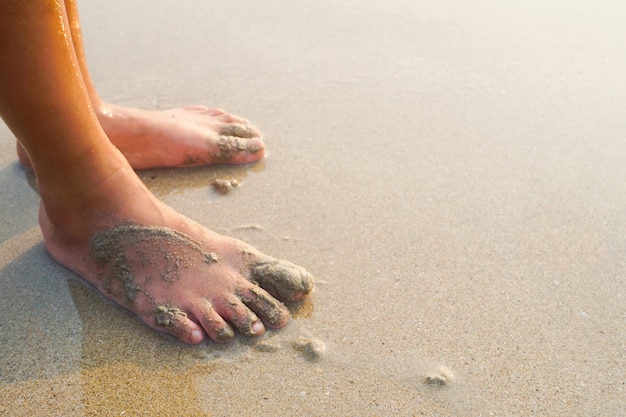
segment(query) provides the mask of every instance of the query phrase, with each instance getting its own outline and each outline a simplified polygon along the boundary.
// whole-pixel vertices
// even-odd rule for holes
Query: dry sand
[[[0,126],[0,416],[133,416],[154,415],[347,416],[626,416],[626,3],[619,1],[406,1],[202,1],[120,0],[81,4],[88,59],[103,97],[121,104],[157,108],[197,103],[219,106],[249,118],[264,131],[270,155],[253,167],[147,171],[141,177],[167,203],[213,229],[242,238],[269,254],[304,265],[318,280],[314,295],[286,329],[268,334],[257,344],[242,337],[228,347],[207,344],[191,348],[146,328],[137,319],[103,299],[45,254],[37,227],[32,173],[17,166],[12,134]],[[212,188],[215,179],[236,179],[241,185],[225,196]]]

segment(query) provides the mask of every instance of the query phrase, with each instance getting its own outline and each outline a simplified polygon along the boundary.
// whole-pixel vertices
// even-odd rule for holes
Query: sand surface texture
[[[106,301],[46,255],[36,223],[37,198],[32,172],[17,165],[12,133],[0,126],[0,416],[121,416],[192,415],[215,416],[626,416],[626,3],[617,0],[439,1],[212,1],[118,0],[80,3],[89,63],[102,96],[115,103],[159,109],[188,104],[218,106],[251,119],[265,133],[268,158],[254,166],[142,171],[144,182],[171,206],[215,230],[243,239],[270,255],[302,264],[317,278],[315,291],[286,329],[270,332],[257,342],[240,337],[232,345],[188,347],[149,329],[130,314]],[[234,181],[239,185],[224,195],[213,187],[215,180]]]

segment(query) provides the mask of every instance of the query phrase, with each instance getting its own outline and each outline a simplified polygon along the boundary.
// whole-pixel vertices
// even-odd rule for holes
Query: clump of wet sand
[[[293,344],[293,348],[298,351],[302,354],[304,358],[311,362],[317,362],[322,359],[324,355],[326,350],[326,346],[324,342],[316,338],[304,337],[299,337]]]
[[[301,295],[309,294],[313,288],[313,284],[314,280],[311,274],[303,268],[288,261],[269,258],[271,259],[257,263],[252,269],[252,278],[263,288],[268,289],[276,294],[283,300],[295,300],[299,299]]]
[[[266,352],[271,353],[279,351],[281,348],[281,344],[270,340],[262,340],[254,344],[254,349],[258,351],[259,352]]]
[[[141,287],[136,280],[143,279],[147,283],[154,279],[160,279],[168,283],[172,283],[179,279],[181,270],[190,266],[192,257],[200,257],[205,264],[212,264],[219,261],[217,254],[207,251],[184,234],[168,228],[163,227],[139,225],[129,222],[114,228],[95,233],[90,242],[92,256],[99,269],[101,284],[106,291],[129,304],[133,304]],[[136,265],[154,265],[159,263],[159,276],[151,276],[137,277]]]
[[[215,179],[212,184],[213,188],[220,194],[227,194],[231,192],[235,187],[239,187],[240,183],[235,179]]]
[[[187,317],[187,314],[185,313],[177,307],[169,304],[164,304],[157,306],[154,312],[155,322],[157,325],[168,328],[172,326],[179,321],[179,318],[183,317]]]
[[[425,384],[430,386],[437,387],[444,387],[449,385],[453,382],[454,378],[454,374],[448,367],[444,366],[440,366],[435,369],[431,371],[425,376],[424,381]]]

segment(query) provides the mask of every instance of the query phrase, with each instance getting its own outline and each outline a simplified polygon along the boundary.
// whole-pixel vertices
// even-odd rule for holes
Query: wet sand
[[[148,186],[170,205],[211,228],[245,240],[268,254],[303,265],[316,276],[316,290],[285,330],[269,332],[258,342],[239,337],[233,345],[188,347],[152,331],[127,312],[105,300],[45,254],[36,222],[37,200],[32,173],[17,165],[12,134],[0,125],[0,415],[29,416],[253,415],[258,416],[421,416],[618,416],[626,414],[626,74],[626,7],[622,2],[562,1],[461,1],[318,2],[314,5],[283,1],[187,2],[173,7],[164,0],[80,4],[88,59],[103,98],[122,104],[152,108],[207,103],[247,117],[264,131],[269,151],[267,159],[253,166],[144,171],[140,174]],[[216,178],[240,184],[225,195],[212,187]]]

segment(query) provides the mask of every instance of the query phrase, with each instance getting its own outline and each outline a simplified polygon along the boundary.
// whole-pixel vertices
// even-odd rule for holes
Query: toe
[[[276,328],[283,327],[289,320],[289,312],[285,305],[261,288],[255,285],[251,285],[249,289],[244,290],[239,294],[243,303],[258,315],[269,327]]]
[[[233,153],[231,163],[240,164],[244,164],[252,162],[257,161],[263,157],[265,152],[265,146],[263,140],[255,137],[255,138],[244,139],[240,139],[241,143],[237,146],[237,151]]]
[[[236,123],[247,124],[249,123],[247,119],[231,114],[220,108],[205,108],[203,109],[203,113],[208,115],[218,121],[224,123]]]
[[[235,333],[231,327],[215,310],[209,301],[207,300],[196,313],[196,317],[200,318],[200,322],[210,339],[218,343],[226,343],[231,341],[235,338]]]
[[[264,154],[264,144],[261,138],[249,138],[249,139],[233,136],[220,136],[216,142],[214,150],[211,155],[212,159],[216,162],[239,164],[248,163],[261,159]]]
[[[189,319],[186,313],[176,306],[171,304],[163,304],[156,307],[153,312],[153,316],[150,324],[155,328],[170,333],[185,343],[194,344],[199,344],[204,338],[204,331],[198,324]]]
[[[287,302],[300,300],[312,291],[313,287],[313,278],[311,274],[303,268],[285,260],[270,259],[259,262],[252,267],[251,271],[252,279],[258,283],[263,288],[279,299]]]
[[[192,105],[184,107],[184,110],[202,112],[206,112],[212,110],[207,107],[203,105]],[[215,109],[218,110],[222,110],[220,109]]]
[[[262,136],[259,130],[253,126],[245,124],[239,123],[229,123],[222,126],[219,130],[220,135],[228,136],[244,138],[258,138]]]
[[[225,123],[232,123],[249,124],[249,121],[246,119],[232,114],[225,111],[221,109],[210,109],[210,115],[220,122]]]
[[[216,117],[217,117],[229,114],[226,111],[220,108],[205,108],[204,110],[211,116]]]
[[[246,336],[260,336],[265,332],[265,328],[262,322],[256,314],[247,307],[243,303],[240,299],[232,299],[223,301],[219,304],[216,303],[216,310],[222,317],[228,321],[242,334]]]

